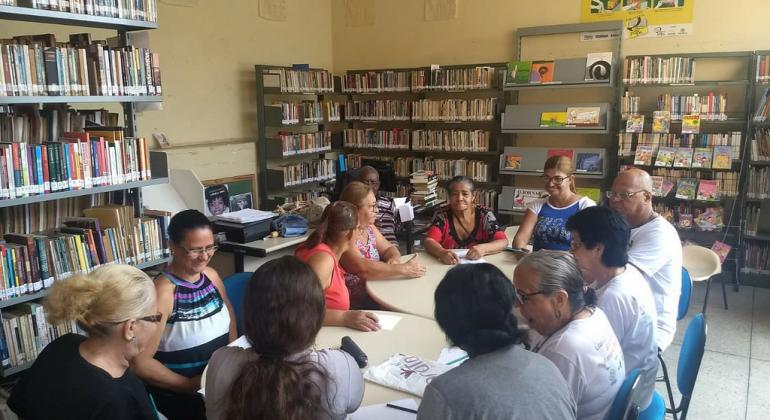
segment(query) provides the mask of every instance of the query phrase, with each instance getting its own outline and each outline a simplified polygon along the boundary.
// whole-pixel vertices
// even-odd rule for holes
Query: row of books
[[[704,208],[683,203],[676,206],[672,206],[664,203],[658,203],[654,206],[654,210],[677,228],[683,230],[714,231],[720,231],[725,228],[724,221],[724,208],[716,206]]]
[[[723,120],[727,119],[727,95],[710,92],[704,95],[692,94],[694,95],[672,95],[670,94],[658,95],[657,100],[657,111],[669,111],[671,120],[676,121],[681,121],[685,115],[699,114],[701,120]],[[639,104],[641,99],[639,96],[633,96],[628,90],[621,99],[621,112],[624,118],[626,118],[631,115],[636,115],[640,114]]]
[[[48,141],[57,141],[65,132],[82,132],[88,127],[113,127],[118,126],[119,117],[117,113],[113,113],[103,109],[97,109],[89,110],[85,109],[77,110],[71,108],[65,104],[46,104],[41,108],[37,105],[8,105],[0,106],[0,142],[18,142],[38,144]]]
[[[345,129],[343,135],[345,147],[358,148],[371,148],[396,149],[409,150],[409,141],[410,129],[395,128],[387,130],[363,129]]]
[[[284,157],[289,156],[294,156],[302,154],[318,153],[331,150],[332,138],[330,131],[318,131],[320,132],[297,133],[278,133],[282,144],[282,154]]]
[[[107,41],[90,42],[90,34],[70,34],[70,43],[57,43],[52,33],[47,35],[19,36],[11,40],[0,40],[0,51],[2,55],[0,74],[0,96],[133,96],[162,95],[162,88],[159,55],[146,48],[130,46],[110,46]]]
[[[113,203],[121,203],[125,205],[131,205],[136,201],[130,190],[119,190],[113,192],[87,195],[56,200],[51,200],[35,203],[0,208],[0,234],[13,233],[29,233],[55,229],[61,226],[64,220],[68,217],[82,216],[84,210],[88,208],[103,206]]]
[[[74,320],[57,324],[50,324],[47,319],[45,311],[42,305],[34,302],[26,302],[9,309],[5,309],[0,313],[2,330],[0,334],[0,357],[3,369],[22,366],[34,362],[37,357],[50,342],[68,333],[81,333]]]
[[[412,103],[412,120],[421,121],[480,121],[493,120],[497,112],[497,98],[479,98],[475,99],[449,99],[437,100],[423,99]]]
[[[748,173],[746,183],[746,197],[754,199],[765,199],[770,198],[770,167],[765,167],[761,168],[755,167],[750,167]]]
[[[740,175],[739,172],[727,172],[705,173],[696,170],[686,171],[672,169],[656,168],[652,171],[653,181],[657,177],[661,177],[665,179],[663,187],[676,183],[681,179],[690,179],[715,181],[717,186],[716,189],[721,197],[727,198],[737,196]],[[669,196],[670,189],[664,188],[661,197]],[[691,198],[679,197],[687,199]]]
[[[295,69],[281,68],[271,68],[263,70],[263,82],[265,87],[272,88],[279,88],[282,93],[319,93],[334,92],[334,82],[332,74],[328,70],[300,68]]]
[[[499,194],[496,189],[486,188],[477,188],[474,192],[474,202],[483,206],[493,209],[497,208],[497,198]],[[443,188],[436,189],[437,201],[448,201],[448,192]]]
[[[743,245],[743,263],[741,267],[741,272],[751,274],[770,275],[770,243],[754,241],[746,241]]]
[[[753,122],[763,122],[767,120],[770,115],[770,88],[765,88],[765,89],[758,102],[757,107],[753,116]]]
[[[146,21],[153,22],[157,22],[157,7],[156,0],[1,0],[0,5],[13,6],[56,11],[124,19]]]
[[[43,144],[11,143],[0,143],[0,199],[10,199],[61,191],[76,190],[108,185],[113,185],[151,179],[148,144],[144,138],[129,138],[112,140],[101,137],[89,139],[89,133],[72,133],[72,136],[63,138],[61,142],[47,142]]]
[[[741,140],[743,133],[739,131],[734,131],[729,133],[699,134],[633,133],[618,133],[619,142],[618,147],[619,156],[635,156],[639,146],[651,146],[655,153],[660,146],[671,147],[684,147],[701,148],[721,146],[730,146],[732,150],[731,153],[731,159],[738,159],[741,155],[740,150]]]
[[[323,181],[335,178],[335,159],[313,159],[315,160],[282,165],[278,168],[283,172],[283,180],[284,187],[293,186],[315,181]]]
[[[673,147],[661,146],[658,148],[656,157],[653,166],[652,157],[655,151],[653,146],[643,145],[639,145],[635,151],[634,165],[651,166],[669,168],[680,168],[717,169],[728,170],[732,168],[732,146],[716,146],[712,148]]]
[[[412,145],[412,150],[443,151],[484,152],[490,151],[491,132],[485,130],[427,130],[419,129],[411,131]]]
[[[761,206],[759,205],[751,204],[746,207],[745,214],[745,230],[744,232],[746,235],[755,236],[758,234],[758,228],[761,215]]]
[[[393,92],[406,92],[410,91],[410,72],[406,70],[385,70],[383,71],[349,72],[341,77],[342,89],[342,93],[370,93]]]
[[[696,59],[689,57],[662,57],[642,56],[644,57],[626,58],[623,71],[623,79],[624,83],[633,84],[647,84],[670,83],[676,84],[683,83],[693,83],[695,80],[695,67]]]
[[[758,62],[756,76],[755,80],[758,82],[766,82],[770,81],[770,55],[764,55],[758,57]]]
[[[321,104],[315,101],[303,101],[299,102],[280,102],[274,103],[274,106],[280,106],[282,111],[282,124],[286,125],[307,124],[316,124],[324,121],[324,116]],[[329,110],[326,103],[323,107]],[[331,107],[331,103],[327,105]]]
[[[426,170],[435,173],[440,180],[447,180],[459,175],[471,177],[474,181],[485,182],[490,182],[489,164],[487,162],[475,160],[457,159],[438,159],[428,156],[423,159],[415,158],[411,158],[411,170],[414,171]]]
[[[496,87],[499,76],[498,69],[488,66],[477,66],[475,67],[451,68],[443,68],[439,67],[428,70],[413,70],[411,76],[411,85],[412,91],[426,91],[435,90],[439,91],[456,90],[485,89],[490,89]]]
[[[412,103],[404,100],[368,100],[366,101],[347,101],[345,111],[345,119],[349,121],[361,120],[372,121],[409,121],[412,107]]]
[[[686,200],[711,201],[717,201],[720,199],[719,190],[719,181],[693,178],[684,178],[674,179],[661,176],[653,176],[653,195],[659,197],[667,197],[676,185],[675,198]]]
[[[751,139],[750,144],[750,150],[751,160],[765,162],[770,161],[770,129],[757,129],[754,133],[754,138]]]

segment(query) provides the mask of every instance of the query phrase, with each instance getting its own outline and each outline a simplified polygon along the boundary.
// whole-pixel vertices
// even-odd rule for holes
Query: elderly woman
[[[587,207],[596,205],[595,201],[577,194],[576,189],[571,158],[564,156],[552,156],[545,161],[543,179],[548,197],[535,200],[529,204],[523,220],[512,242],[512,247],[524,249],[534,234],[533,250],[537,251],[541,249],[568,251],[570,246],[570,234],[565,225],[568,218],[579,211]]]
[[[63,281],[55,283],[44,303],[48,320],[52,325],[74,321],[89,335],[66,334],[47,345],[30,369],[13,388],[8,405],[21,418],[32,420],[60,418],[113,420],[134,419],[153,420],[158,418],[143,384],[129,368],[130,362],[143,350],[159,328],[161,318],[156,301],[156,293],[151,279],[139,269],[125,265],[106,265],[87,275],[80,274]]]
[[[628,255],[630,228],[624,217],[616,211],[605,207],[590,207],[579,212],[568,220],[567,227],[572,233],[572,253],[583,274],[584,280],[597,292],[597,306],[604,311],[623,350],[626,373],[638,367],[642,371],[640,385],[641,394],[640,403],[642,409],[646,408],[652,398],[658,365],[655,335],[657,313],[651,290],[641,274],[636,268],[628,263]]]
[[[604,312],[594,306],[595,296],[591,293],[585,295],[583,280],[579,269],[571,255],[565,252],[553,251],[538,251],[523,258],[517,265],[514,272],[514,283],[522,314],[529,323],[544,338],[532,349],[553,362],[565,378],[577,403],[577,418],[583,420],[604,420],[625,377],[623,354],[620,345]]]
[[[522,338],[513,310],[515,292],[508,278],[496,267],[490,264],[454,266],[445,276],[435,291],[435,319],[452,343],[466,351],[470,358],[461,365],[432,380],[426,389],[417,416],[421,420],[488,418],[503,419],[575,419],[576,407],[570,391],[557,369],[542,356],[528,352],[520,345]]]
[[[417,263],[415,257],[405,263],[401,264],[401,255],[398,247],[387,241],[374,224],[377,213],[377,202],[373,190],[367,185],[356,180],[347,185],[340,196],[340,200],[348,202],[356,206],[358,210],[358,228],[354,231],[355,243],[355,248],[347,250],[340,258],[340,263],[346,272],[345,281],[350,294],[351,308],[358,309],[375,309],[379,306],[368,296],[364,283],[369,280],[400,278],[416,278],[425,275],[425,267]]]
[[[468,249],[465,258],[475,260],[489,254],[501,251],[508,245],[508,239],[500,226],[491,210],[474,203],[475,197],[475,186],[472,179],[464,176],[458,176],[451,179],[447,187],[447,191],[449,195],[449,205],[437,211],[427,232],[424,245],[427,252],[445,264],[451,265],[459,263],[458,254],[452,249]]]

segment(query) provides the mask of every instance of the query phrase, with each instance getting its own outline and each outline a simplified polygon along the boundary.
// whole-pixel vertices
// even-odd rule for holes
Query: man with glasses
[[[626,219],[631,228],[630,247],[628,255],[630,263],[640,271],[648,282],[654,298],[657,312],[657,327],[655,341],[660,349],[664,350],[670,345],[675,333],[679,297],[681,290],[682,248],[679,236],[675,228],[664,218],[654,211],[652,200],[652,179],[648,173],[639,169],[629,169],[618,174],[613,183],[612,189],[606,192],[610,207],[621,213]]]

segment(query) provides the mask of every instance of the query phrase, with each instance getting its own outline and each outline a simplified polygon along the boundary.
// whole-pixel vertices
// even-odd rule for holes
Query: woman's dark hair
[[[540,250],[526,256],[520,260],[517,266],[529,267],[539,275],[540,279],[538,291],[546,295],[550,295],[557,291],[562,290],[567,292],[570,305],[573,311],[581,309],[585,306],[596,305],[596,296],[591,288],[584,288],[584,281],[580,270],[571,254],[563,251]]]
[[[520,343],[523,335],[518,328],[516,319],[513,313],[515,290],[510,280],[496,267],[490,264],[484,263],[469,265],[460,265],[449,270],[436,289],[434,295],[436,320],[451,342],[465,350],[472,357],[491,352],[507,346]]]
[[[183,241],[186,231],[202,228],[206,228],[211,229],[211,224],[209,220],[204,214],[197,210],[193,209],[188,209],[175,214],[170,221],[167,229],[169,238],[173,243],[178,244]]]
[[[471,192],[475,192],[475,184],[472,178],[465,176],[459,175],[450,179],[446,187],[447,194],[451,194],[452,190],[454,186],[460,183],[465,183],[469,185]]]
[[[325,307],[324,293],[317,276],[308,264],[293,256],[284,256],[264,264],[253,274],[244,291],[243,310],[243,327],[254,351],[260,357],[244,365],[231,387],[226,419],[311,419],[330,418],[327,390],[328,374],[319,365],[308,360],[287,360],[287,357],[307,349],[312,345],[324,319]]]
[[[337,201],[332,203],[325,208],[320,221],[319,221],[315,230],[308,238],[305,245],[310,249],[323,242],[328,243],[335,243],[350,231],[358,226],[358,217],[357,208],[355,205],[345,201]]]
[[[625,218],[616,210],[606,207],[593,206],[583,209],[569,218],[566,225],[567,230],[577,232],[583,245],[590,250],[600,244],[605,246],[600,260],[606,267],[624,267],[628,262],[628,252],[630,237],[630,228]]]

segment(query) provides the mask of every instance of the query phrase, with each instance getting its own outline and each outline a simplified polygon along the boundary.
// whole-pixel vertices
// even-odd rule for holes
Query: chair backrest
[[[689,244],[682,247],[682,258],[683,267],[687,268],[692,281],[704,281],[714,275],[721,273],[721,261],[716,253],[710,249],[700,246]]]
[[[679,356],[677,372],[677,384],[680,392],[684,398],[689,398],[692,394],[694,386],[705,349],[705,345],[707,330],[705,319],[703,314],[697,314],[690,322],[686,330]]]
[[[639,368],[635,368],[628,373],[614,400],[609,413],[609,420],[626,420],[627,415],[635,403],[636,398],[635,397],[637,386],[639,382],[640,370]]]
[[[681,290],[678,309],[677,321],[682,320],[687,314],[690,303],[692,291],[692,281],[690,277],[689,273],[685,267],[682,267],[682,281]]]
[[[241,315],[241,311],[244,295],[245,287],[253,273],[251,272],[243,272],[241,273],[236,273],[228,277],[223,280],[226,292],[235,312],[239,336],[242,332]]]

